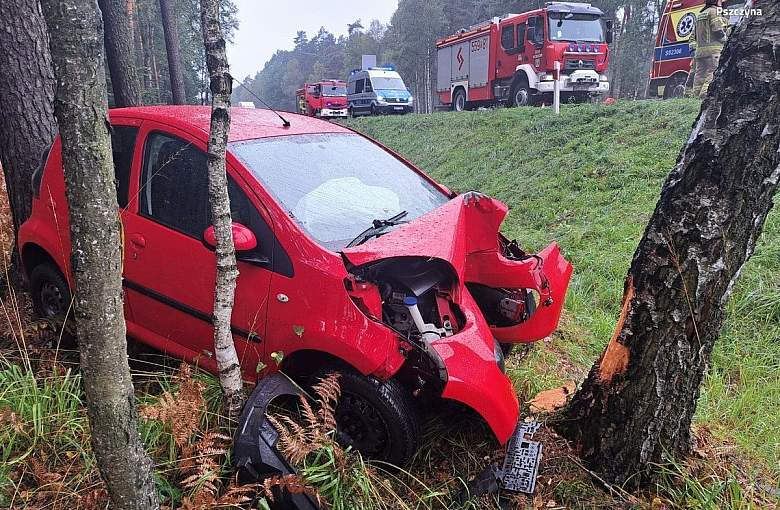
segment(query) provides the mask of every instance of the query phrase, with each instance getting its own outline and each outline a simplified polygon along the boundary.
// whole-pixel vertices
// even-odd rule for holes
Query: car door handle
[[[135,247],[140,248],[145,248],[146,246],[146,241],[144,236],[140,234],[136,233],[130,235],[130,241]]]

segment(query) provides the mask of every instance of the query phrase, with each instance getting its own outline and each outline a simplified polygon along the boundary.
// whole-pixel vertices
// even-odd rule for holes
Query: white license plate
[[[403,107],[401,106],[396,106],[392,108],[394,108],[394,110],[403,110]]]

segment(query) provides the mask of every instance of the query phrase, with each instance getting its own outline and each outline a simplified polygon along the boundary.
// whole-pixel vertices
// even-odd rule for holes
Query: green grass
[[[620,102],[616,106],[590,105],[565,106],[558,117],[549,109],[530,108],[355,119],[346,124],[377,139],[456,191],[478,190],[505,201],[511,208],[502,230],[530,250],[539,250],[552,240],[558,241],[575,268],[561,333],[553,341],[510,369],[515,381],[533,390],[561,382],[566,377],[582,375],[600,353],[612,333],[619,310],[624,278],[634,251],[657,200],[663,180],[674,165],[699,110],[699,102],[694,100]],[[728,319],[714,353],[712,366],[703,390],[697,417],[721,440],[732,441],[744,452],[776,475],[780,474],[780,247],[780,213],[772,211],[753,259],[747,264],[728,308]],[[563,373],[555,367],[562,353],[571,367]]]

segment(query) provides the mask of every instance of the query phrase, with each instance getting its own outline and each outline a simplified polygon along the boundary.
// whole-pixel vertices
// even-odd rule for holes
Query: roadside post
[[[554,112],[556,115],[560,114],[560,75],[561,65],[560,61],[555,61],[554,63],[553,78],[554,76],[553,89],[553,100]]]

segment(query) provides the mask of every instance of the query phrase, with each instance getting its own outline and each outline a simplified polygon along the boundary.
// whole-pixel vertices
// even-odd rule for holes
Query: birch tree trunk
[[[0,0],[0,95],[0,111],[2,115],[0,126],[0,160],[4,174],[15,235],[20,225],[30,216],[32,200],[30,181],[32,174],[40,163],[43,153],[50,145],[56,133],[56,123],[53,106],[54,90],[54,80],[45,22],[40,10],[38,0]]]
[[[116,509],[158,509],[159,504],[152,475],[152,463],[144,451],[138,431],[134,393],[128,364],[121,280],[121,256],[118,207],[115,189],[110,137],[107,120],[107,94],[104,76],[102,22],[95,0],[43,0],[42,4],[50,36],[50,46],[57,86],[54,106],[62,142],[62,155],[69,212],[73,277],[75,285],[75,317],[80,353],[80,363],[91,431],[92,445],[100,472]]]
[[[170,80],[170,84],[173,104],[186,104],[186,98],[180,53],[178,33],[175,17],[172,7],[171,0],[159,0],[168,64]]]
[[[105,28],[104,42],[106,51],[106,58],[110,74],[115,106],[120,107],[138,106],[142,104],[141,87],[136,68],[133,33],[131,24],[132,20],[128,14],[127,0],[98,0]]]
[[[560,428],[579,445],[583,459],[607,481],[635,486],[651,480],[653,464],[662,461],[664,452],[680,457],[688,454],[692,437],[690,428],[700,390],[724,316],[724,308],[741,269],[754,250],[780,179],[780,2],[762,3],[763,16],[748,16],[727,42],[718,71],[687,143],[663,187],[658,204],[637,249],[628,274],[622,312],[611,341],[565,412]]]
[[[226,149],[230,125],[230,107],[232,84],[225,48],[225,42],[219,22],[219,0],[201,0],[201,18],[207,65],[210,77],[210,87],[212,94],[212,109],[208,147],[209,198],[216,239],[216,277],[214,307],[213,311],[215,355],[226,407],[229,416],[238,416],[244,403],[241,372],[231,330],[231,320],[238,272],[232,230],[232,221],[226,176]]]

